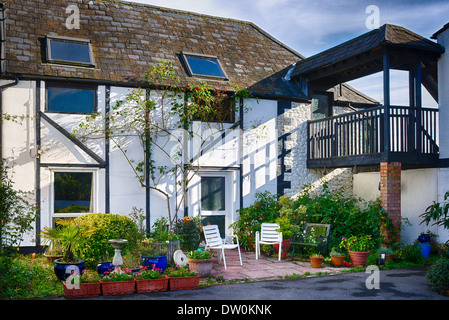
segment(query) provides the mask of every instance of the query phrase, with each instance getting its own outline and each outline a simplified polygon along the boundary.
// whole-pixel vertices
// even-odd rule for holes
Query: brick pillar
[[[388,214],[394,225],[398,236],[397,240],[401,239],[400,238],[401,212],[401,162],[381,162],[380,165],[380,196],[381,204],[383,208]],[[388,237],[388,234],[385,235]]]

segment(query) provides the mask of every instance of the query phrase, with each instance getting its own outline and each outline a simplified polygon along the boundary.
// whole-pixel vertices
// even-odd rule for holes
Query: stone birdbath
[[[114,266],[115,267],[119,267],[123,265],[123,260],[121,255],[121,251],[126,243],[127,243],[127,240],[125,239],[111,239],[107,241],[112,245],[115,250],[115,252],[112,263]]]

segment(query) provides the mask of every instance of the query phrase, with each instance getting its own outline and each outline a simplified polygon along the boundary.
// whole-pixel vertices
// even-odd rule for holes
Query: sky
[[[374,26],[381,26],[386,23],[402,26],[424,37],[429,38],[449,21],[449,0],[415,1],[393,0],[235,0],[134,0],[132,2],[144,3],[157,6],[188,11],[215,16],[252,22],[275,38],[304,56],[309,57],[367,32]],[[408,76],[403,72],[392,71],[391,76],[391,104],[408,105]],[[348,83],[357,89],[379,101],[383,102],[382,87],[382,74],[378,74]],[[423,94],[423,106],[436,107],[436,103],[424,89]]]

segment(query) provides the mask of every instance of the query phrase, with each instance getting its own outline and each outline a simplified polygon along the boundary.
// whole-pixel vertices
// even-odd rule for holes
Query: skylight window
[[[226,74],[225,74],[217,57],[213,56],[203,55],[188,53],[182,53],[182,56],[189,72],[191,76],[201,76],[217,78],[226,79]]]
[[[94,67],[92,51],[91,48],[91,44],[89,40],[74,39],[54,37],[47,37],[47,58],[48,62],[52,63],[74,65],[90,67]]]

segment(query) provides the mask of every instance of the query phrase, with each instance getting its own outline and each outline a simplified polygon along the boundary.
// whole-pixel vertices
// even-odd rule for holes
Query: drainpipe
[[[3,76],[6,72],[6,28],[5,15],[5,11],[6,7],[5,7],[4,3],[0,3],[0,72]]]

